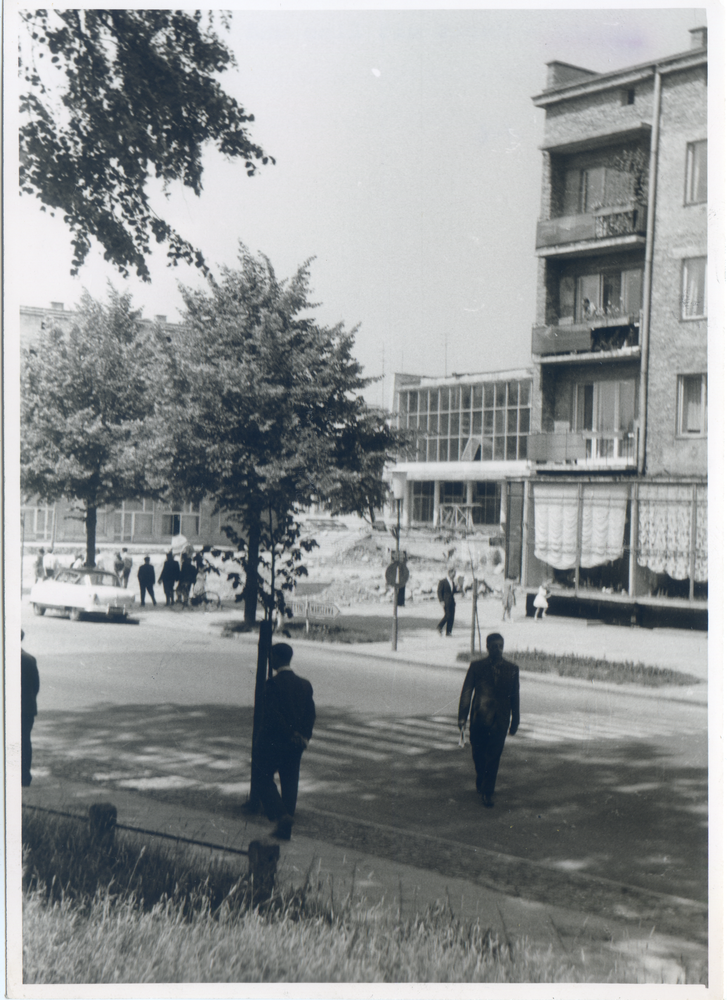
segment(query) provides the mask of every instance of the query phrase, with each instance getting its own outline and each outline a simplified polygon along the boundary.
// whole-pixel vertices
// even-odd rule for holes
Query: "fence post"
[[[117,820],[117,809],[112,803],[95,803],[90,805],[88,810],[89,832],[92,844],[97,848],[105,852],[113,850]]]

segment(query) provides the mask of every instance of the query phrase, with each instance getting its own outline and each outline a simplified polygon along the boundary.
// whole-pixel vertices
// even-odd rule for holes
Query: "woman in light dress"
[[[533,616],[537,619],[538,617],[543,618],[547,616],[548,604],[548,598],[550,591],[547,581],[544,581],[540,586],[534,600],[535,615]]]

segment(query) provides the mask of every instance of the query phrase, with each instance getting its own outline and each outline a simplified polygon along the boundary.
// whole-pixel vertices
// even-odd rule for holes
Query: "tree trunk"
[[[248,800],[244,807],[246,812],[254,814],[260,811],[262,805],[259,792],[259,758],[260,748],[258,739],[262,722],[265,685],[270,669],[270,652],[272,640],[272,626],[270,621],[264,620],[260,626],[254,699],[253,729],[251,753],[251,774],[250,791]]]
[[[257,586],[259,551],[261,532],[259,519],[249,526],[247,546],[247,564],[245,585],[243,590],[244,600],[244,623],[252,626],[255,622],[258,597]]]
[[[86,566],[95,566],[96,544],[97,508],[94,506],[87,506],[85,519],[86,525],[86,545],[87,549],[86,558]]]

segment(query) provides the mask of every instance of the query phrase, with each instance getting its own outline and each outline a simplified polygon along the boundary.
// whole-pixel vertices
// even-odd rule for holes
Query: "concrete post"
[[[434,528],[438,527],[439,521],[440,499],[440,481],[435,479],[434,484],[433,513],[433,519],[432,523]]]

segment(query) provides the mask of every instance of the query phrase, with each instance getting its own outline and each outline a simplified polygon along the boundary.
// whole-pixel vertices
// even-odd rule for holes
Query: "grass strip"
[[[611,661],[599,658],[586,657],[575,654],[563,654],[557,655],[545,652],[528,650],[524,652],[513,652],[512,657],[522,670],[592,681],[603,681],[618,684],[635,684],[647,687],[678,686],[693,686],[701,682],[696,677],[666,668],[661,668],[630,661]],[[458,660],[466,662],[482,658],[486,653],[473,655],[463,652],[457,655]]]

